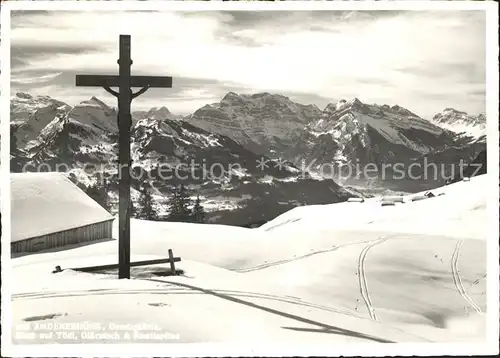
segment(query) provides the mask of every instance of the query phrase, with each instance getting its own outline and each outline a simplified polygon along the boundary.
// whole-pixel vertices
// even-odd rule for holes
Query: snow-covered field
[[[434,190],[435,197],[413,201],[414,194],[393,206],[381,206],[381,198],[327,205],[298,207],[257,229],[210,225],[152,222],[132,220],[132,261],[167,257],[168,248],[183,260],[175,265],[185,273],[180,276],[158,276],[152,273],[161,267],[133,267],[131,280],[118,280],[115,275],[80,273],[68,268],[117,262],[117,239],[65,250],[21,256],[13,259],[12,313],[14,342],[20,344],[39,343],[91,343],[118,342],[179,343],[208,342],[266,344],[327,344],[370,342],[473,342],[486,343],[486,223],[487,175]],[[57,274],[50,273],[57,264],[67,270]]]

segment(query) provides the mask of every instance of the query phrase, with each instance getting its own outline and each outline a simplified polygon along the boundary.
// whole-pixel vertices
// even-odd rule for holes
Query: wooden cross
[[[148,76],[131,76],[131,66],[133,62],[131,59],[131,39],[130,35],[120,35],[119,42],[119,57],[118,61],[119,69],[119,76],[101,75],[76,75],[76,86],[85,86],[102,87],[108,92],[118,98],[119,156],[119,254],[119,278],[130,278],[130,211],[131,207],[130,198],[130,170],[131,166],[130,145],[130,130],[132,122],[131,117],[131,101],[151,88],[172,88],[172,77]],[[132,87],[142,87],[135,93],[132,92]],[[119,92],[112,90],[111,87],[119,87]]]

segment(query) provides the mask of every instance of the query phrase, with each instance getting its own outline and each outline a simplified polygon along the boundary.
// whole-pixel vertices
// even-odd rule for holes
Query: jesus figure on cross
[[[119,157],[119,169],[118,171],[120,180],[119,185],[119,278],[130,278],[130,216],[131,212],[130,189],[130,171],[131,167],[130,144],[130,130],[132,122],[131,115],[131,101],[151,88],[172,88],[172,77],[148,76],[131,76],[131,39],[130,35],[120,35],[119,42],[119,76],[101,75],[76,75],[76,86],[87,86],[102,87],[118,99]],[[141,89],[134,93],[132,91],[132,87],[140,87]],[[119,91],[117,92],[111,89],[111,87],[118,87]]]

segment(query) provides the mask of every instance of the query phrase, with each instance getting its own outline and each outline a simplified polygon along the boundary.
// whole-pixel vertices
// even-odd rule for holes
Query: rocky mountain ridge
[[[451,108],[445,108],[442,112],[438,113],[433,117],[432,121],[442,127],[458,133],[479,138],[486,135],[486,113],[481,113],[476,116],[468,114],[468,113]]]
[[[280,209],[290,205],[326,203],[344,199],[352,194],[339,187],[337,183],[351,185],[389,188],[398,191],[416,191],[442,184],[447,178],[439,178],[435,180],[395,179],[391,169],[381,177],[381,166],[400,164],[404,167],[429,159],[442,164],[456,165],[457,159],[472,160],[485,146],[485,137],[476,137],[444,129],[435,121],[427,121],[406,108],[396,105],[365,104],[356,98],[328,104],[323,111],[316,106],[298,104],[284,96],[265,93],[250,95],[239,95],[230,91],[219,103],[204,106],[187,117],[177,116],[164,107],[133,113],[132,144],[133,164],[149,173],[157,173],[159,164],[174,167],[185,166],[190,163],[212,167],[217,163],[226,168],[235,163],[241,164],[242,169],[228,171],[226,177],[202,181],[191,178],[188,184],[201,193],[217,207],[250,206],[265,199],[275,207],[277,202],[284,203]],[[11,127],[17,140],[16,164],[38,165],[44,163],[52,167],[58,164],[65,164],[76,180],[90,182],[96,179],[83,171],[84,164],[107,165],[106,173],[113,173],[116,162],[117,123],[116,110],[94,97],[73,107],[49,97],[35,97],[20,92],[11,99]],[[163,180],[153,179],[161,195],[167,195],[168,189],[176,180]],[[366,178],[358,170],[373,164],[378,170],[374,178]],[[257,163],[263,160],[266,164],[257,170]],[[191,168],[185,168],[180,171],[184,177]],[[250,197],[255,202],[249,205]]]
[[[153,184],[155,197],[160,204],[166,200],[172,187],[181,183],[187,185],[192,192],[199,195],[211,206],[210,217],[211,222],[243,225],[250,221],[268,220],[297,205],[312,204],[323,204],[345,200],[352,194],[337,185],[333,180],[317,180],[302,172],[290,163],[278,162],[248,150],[227,136],[210,133],[193,125],[188,121],[161,117],[169,113],[167,109],[150,110],[142,119],[137,119],[131,130],[132,171],[134,200],[143,183]],[[19,171],[54,170],[66,172],[74,181],[89,185],[106,177],[110,180],[110,189],[116,191],[118,183],[117,162],[117,140],[116,111],[97,99],[93,98],[74,107],[60,105],[56,106],[51,102],[44,107],[35,102],[31,116],[20,118],[13,111],[11,126],[18,147],[14,155]],[[38,122],[40,111],[44,113],[46,126],[30,137],[26,137],[26,133],[33,129],[32,122]],[[18,96],[27,108],[27,96]],[[29,100],[36,102],[37,98],[33,97]],[[12,108],[20,108],[15,103]]]

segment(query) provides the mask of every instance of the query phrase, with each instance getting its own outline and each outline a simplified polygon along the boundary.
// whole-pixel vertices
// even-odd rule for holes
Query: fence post
[[[172,275],[176,275],[176,273],[174,259],[173,253],[172,249],[169,249],[168,252],[170,262],[170,266]]]

